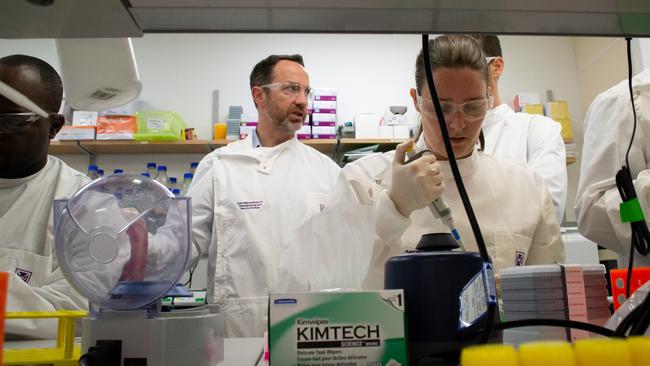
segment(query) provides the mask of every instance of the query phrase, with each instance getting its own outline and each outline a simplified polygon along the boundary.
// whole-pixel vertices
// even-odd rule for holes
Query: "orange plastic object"
[[[4,330],[5,318],[6,304],[6,300],[8,289],[8,272],[0,272],[0,334],[1,332],[0,339],[0,365],[3,365],[2,359],[3,353],[2,351],[4,342]]]
[[[614,307],[616,311],[626,300],[627,276],[627,269],[610,270],[610,276]],[[633,269],[632,278],[632,283],[630,287],[630,294],[632,294],[650,279],[650,268],[644,267],[638,267]]]

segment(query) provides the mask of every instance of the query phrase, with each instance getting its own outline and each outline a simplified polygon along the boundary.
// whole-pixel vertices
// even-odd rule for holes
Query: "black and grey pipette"
[[[455,224],[450,207],[446,203],[442,197],[438,197],[432,201],[432,203],[428,206],[434,217],[440,219],[443,224],[449,228],[452,235],[459,245],[460,249],[464,252],[466,250],[463,243],[459,232],[455,226]],[[406,152],[409,159],[408,162],[412,161],[417,159],[426,153],[431,153],[431,150],[423,150],[419,152],[416,152],[412,144]]]

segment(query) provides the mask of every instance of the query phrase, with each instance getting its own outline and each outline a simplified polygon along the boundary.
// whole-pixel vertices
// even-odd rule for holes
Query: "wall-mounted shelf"
[[[51,141],[50,146],[49,153],[54,155],[79,154],[171,154],[180,153],[185,154],[189,153],[204,154],[212,151],[209,141],[205,140],[171,141],[118,141],[83,140],[79,141]]]
[[[229,141],[223,140],[149,141],[106,141],[89,140],[85,141],[51,141],[49,153],[53,155],[87,154],[91,155],[104,154],[207,154],[213,150],[226,145]],[[404,139],[364,139],[342,138],[338,140],[339,146],[339,153],[360,147],[377,144],[381,146],[380,150],[384,151],[390,149],[396,145],[405,141]],[[337,144],[337,139],[306,139],[301,142],[325,154],[333,153]],[[576,157],[567,157],[567,165],[575,163]]]
[[[56,155],[84,154],[88,153],[82,149],[79,141],[51,141],[49,148],[49,154]]]
[[[124,141],[114,140],[110,141],[86,140],[80,141],[51,141],[50,146],[49,153],[55,155],[82,154],[166,154],[185,153],[206,154],[213,150],[226,145],[230,141],[224,140],[193,140],[171,141]],[[395,145],[403,140],[371,139],[366,139],[360,140],[345,138],[340,140],[347,150],[360,146],[376,144],[380,144]],[[337,139],[306,139],[301,142],[318,150],[324,153],[331,153],[337,144]]]

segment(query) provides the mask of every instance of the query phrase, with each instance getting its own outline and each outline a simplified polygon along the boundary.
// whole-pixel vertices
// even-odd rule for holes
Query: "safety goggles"
[[[446,120],[451,118],[455,114],[459,112],[463,114],[463,117],[467,120],[476,120],[484,118],[491,106],[491,98],[473,100],[460,104],[456,104],[451,102],[441,101],[440,103],[443,114]],[[417,100],[421,111],[426,116],[432,118],[436,118],[436,114],[432,100],[418,96]]]
[[[0,113],[0,133],[6,134],[9,133],[14,133],[31,126],[41,118],[47,118],[51,115],[37,105],[26,96],[7,84],[0,80],[0,95],[8,99],[18,105],[30,111],[31,112],[19,113]]]
[[[299,83],[295,82],[277,82],[273,83],[267,84],[259,86],[262,88],[273,89],[278,90],[287,96],[292,98],[296,98],[302,93],[305,97],[309,99],[311,94],[311,88],[308,86],[304,86]]]
[[[0,113],[0,132],[5,134],[10,133],[15,133],[32,126],[42,117],[34,113],[27,112],[25,113]]]

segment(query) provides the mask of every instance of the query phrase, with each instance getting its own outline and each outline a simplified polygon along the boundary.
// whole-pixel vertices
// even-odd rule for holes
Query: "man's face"
[[[47,159],[49,140],[55,136],[63,122],[61,115],[47,118],[38,118],[34,123],[25,123],[24,126],[10,131],[0,128],[0,178],[20,178],[23,172],[36,172],[44,165]],[[46,108],[47,104],[46,91],[43,90],[40,75],[37,71],[27,67],[9,67],[0,65],[0,80],[22,93],[49,113],[57,113]],[[29,111],[0,96],[0,123],[7,123],[14,122],[16,118],[23,118],[25,117],[7,115],[13,113],[29,113]]]
[[[262,88],[265,95],[263,105],[260,105],[261,113],[266,113],[270,120],[272,128],[276,129],[282,133],[293,134],[301,128],[307,115],[308,99],[309,78],[304,68],[298,63],[286,60],[282,60],[275,65],[271,82],[275,86],[271,88]]]

